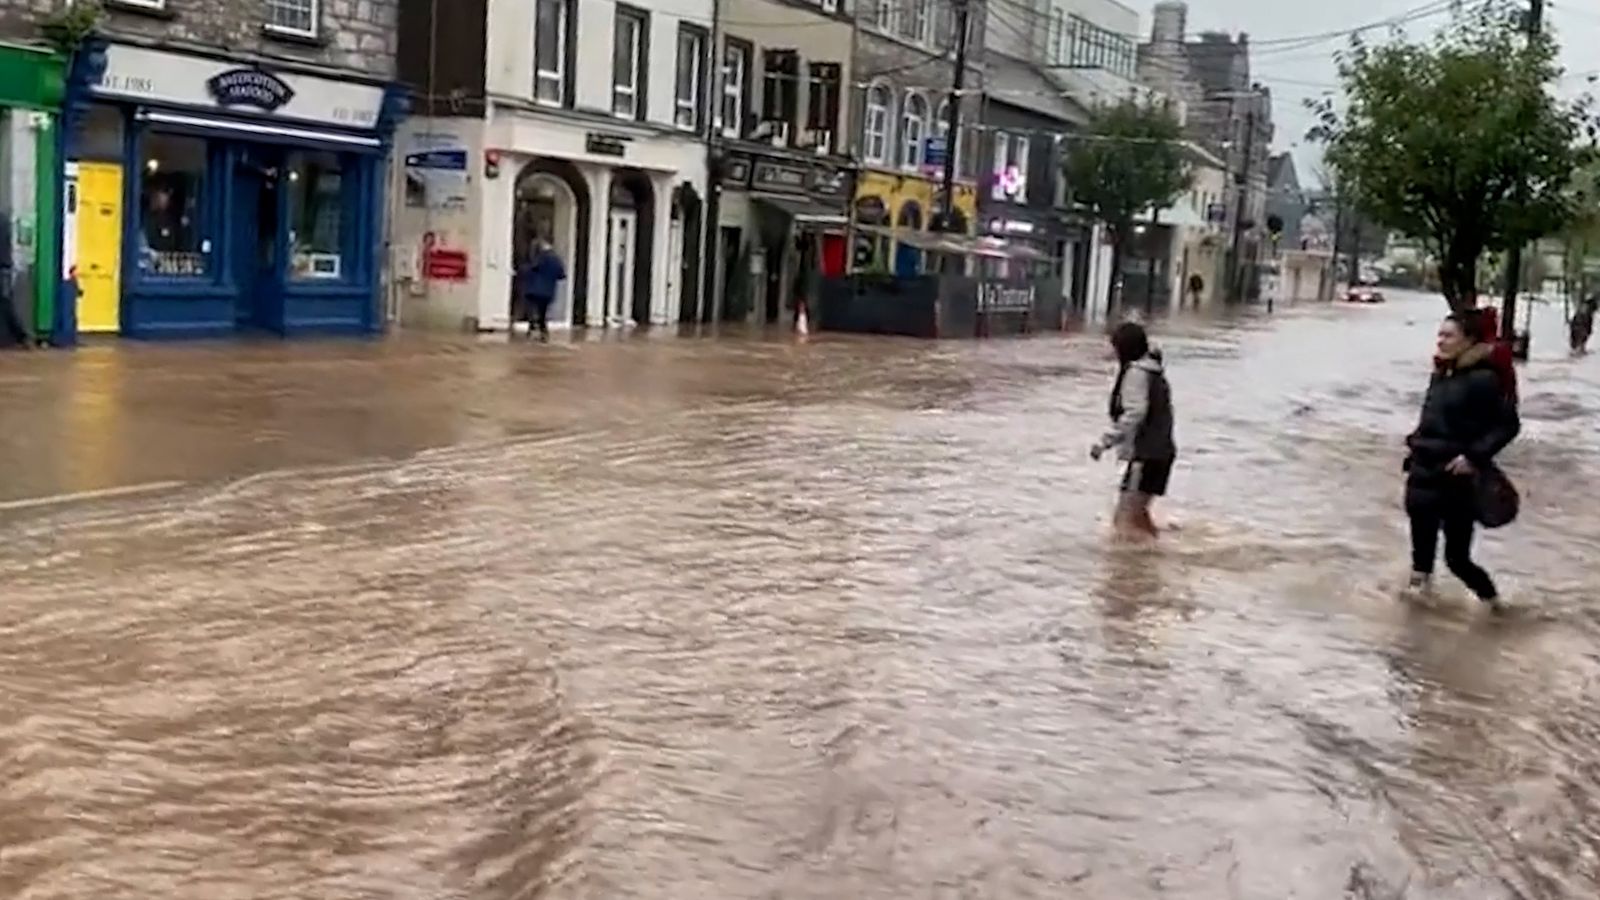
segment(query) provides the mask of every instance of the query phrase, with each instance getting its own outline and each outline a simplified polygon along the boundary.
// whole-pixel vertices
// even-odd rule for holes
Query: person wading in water
[[[1151,502],[1166,493],[1176,456],[1173,403],[1160,352],[1151,348],[1145,328],[1132,322],[1117,326],[1110,339],[1120,365],[1108,407],[1113,426],[1091,449],[1091,457],[1098,461],[1107,450],[1116,449],[1120,460],[1127,461],[1114,526],[1121,537],[1152,538],[1159,533],[1150,513]]]
[[[1494,346],[1482,340],[1482,315],[1474,310],[1448,316],[1438,329],[1435,365],[1416,429],[1407,439],[1405,501],[1412,537],[1412,574],[1407,593],[1416,597],[1430,592],[1440,532],[1445,536],[1444,558],[1450,570],[1482,601],[1498,611],[1504,609],[1494,580],[1472,559],[1472,547],[1477,521],[1477,478],[1521,431],[1518,413],[1492,357]]]

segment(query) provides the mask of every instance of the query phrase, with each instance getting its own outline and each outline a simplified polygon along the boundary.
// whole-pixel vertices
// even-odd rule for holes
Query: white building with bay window
[[[515,3],[462,0],[448,4],[402,0],[400,60],[403,78],[420,89],[413,120],[400,137],[402,189],[395,213],[401,319],[493,331],[510,329],[520,307],[514,275],[537,240],[552,243],[569,273],[551,310],[552,324],[599,329],[677,323],[701,291],[707,160],[704,138],[710,125],[712,2],[708,0],[531,0]]]

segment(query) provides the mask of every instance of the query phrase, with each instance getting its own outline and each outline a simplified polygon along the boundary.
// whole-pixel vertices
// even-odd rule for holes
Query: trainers
[[[1412,573],[1403,595],[1407,599],[1421,599],[1431,595],[1432,591],[1432,576],[1424,573]]]

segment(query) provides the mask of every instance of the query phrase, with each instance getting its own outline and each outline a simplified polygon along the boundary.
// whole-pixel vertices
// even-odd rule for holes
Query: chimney
[[[1187,5],[1179,0],[1164,0],[1154,6],[1153,14],[1152,43],[1158,45],[1173,45],[1183,43],[1186,39]]]

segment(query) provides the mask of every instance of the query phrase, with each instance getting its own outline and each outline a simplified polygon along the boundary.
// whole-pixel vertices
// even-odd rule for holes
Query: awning
[[[908,229],[894,229],[878,226],[857,226],[857,231],[864,234],[889,238],[914,249],[965,256],[1018,260],[1044,260],[1050,258],[1033,247],[996,238],[984,237],[975,238],[962,234],[948,234]]]
[[[793,219],[796,224],[827,226],[848,226],[849,218],[843,211],[808,199],[762,194],[752,194],[750,198]]]
[[[221,119],[198,115],[169,113],[158,111],[142,111],[137,118],[147,122],[209,132],[220,132],[267,142],[275,138],[282,141],[310,143],[375,150],[380,149],[383,143],[375,137],[283,125]]]

